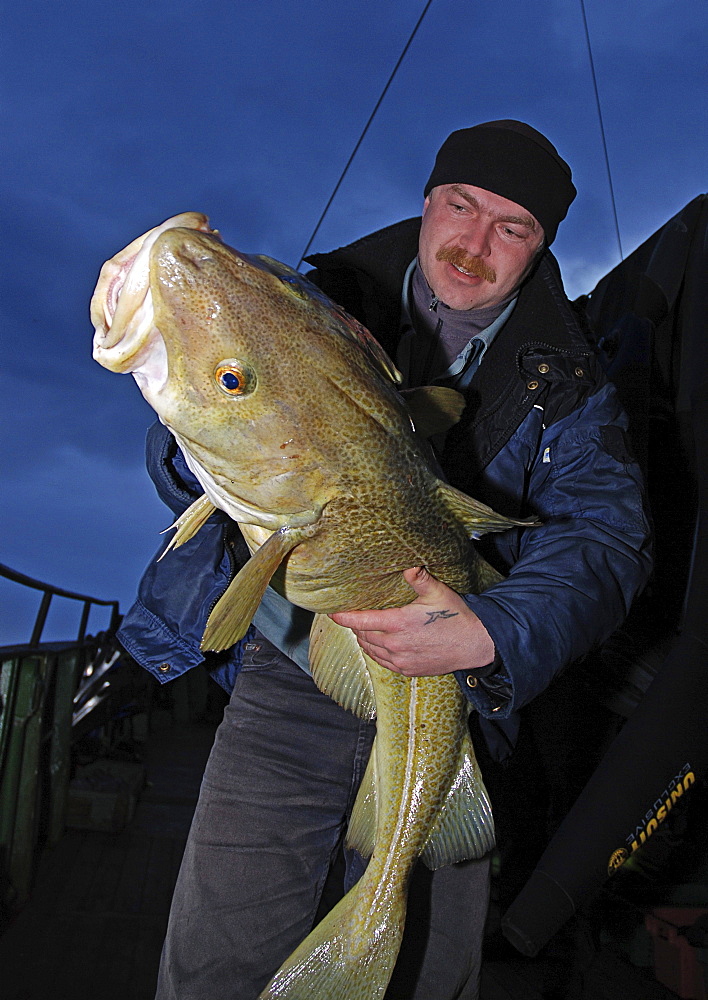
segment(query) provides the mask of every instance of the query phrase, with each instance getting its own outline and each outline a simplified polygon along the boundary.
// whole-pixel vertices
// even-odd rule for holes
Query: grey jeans
[[[208,762],[176,887],[162,956],[156,1000],[255,1000],[276,970],[313,927],[320,903],[369,755],[376,726],[358,719],[320,693],[309,676],[260,636],[249,647]],[[488,902],[489,866],[487,858],[429,871],[421,864],[413,871],[405,933],[399,959],[386,995],[387,1000],[475,1000],[478,996],[482,937]]]

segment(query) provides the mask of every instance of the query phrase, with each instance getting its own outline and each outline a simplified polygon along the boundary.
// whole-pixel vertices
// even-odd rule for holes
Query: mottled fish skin
[[[178,521],[178,545],[198,529],[214,505],[238,521],[253,555],[210,616],[203,648],[225,648],[244,633],[269,581],[293,603],[315,612],[311,644],[312,674],[322,690],[359,715],[377,717],[377,737],[350,829],[355,845],[372,857],[364,877],[286,961],[261,996],[270,1000],[356,1000],[383,996],[396,960],[405,918],[406,887],[412,866],[420,855],[431,867],[485,854],[493,845],[493,823],[467,730],[468,706],[453,676],[410,679],[384,669],[363,654],[352,633],[325,617],[335,611],[402,606],[416,597],[401,575],[405,568],[421,565],[459,593],[479,592],[498,577],[475,552],[470,537],[516,525],[443,484],[396,388],[396,369],[369,333],[299,274],[268,258],[250,257],[225,246],[201,214],[187,213],[163,224],[105,265],[91,305],[95,324],[94,357],[112,371],[132,371],[144,396],[176,438],[207,496]],[[120,281],[133,298],[123,307]]]

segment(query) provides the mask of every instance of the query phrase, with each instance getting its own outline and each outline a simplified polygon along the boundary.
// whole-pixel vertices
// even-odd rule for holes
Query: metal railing
[[[118,601],[104,600],[70,591],[33,579],[0,563],[0,577],[42,593],[41,602],[31,632],[30,641],[0,647],[0,918],[22,905],[29,895],[40,847],[56,843],[64,831],[72,757],[72,745],[84,734],[112,719],[132,696],[130,662],[124,662],[115,634],[121,618]],[[68,627],[66,640],[55,642],[41,641],[53,597],[67,598],[82,604],[76,637]],[[94,605],[111,608],[109,627],[95,636],[86,634],[90,613]]]
[[[111,618],[108,631],[115,632],[120,618],[118,601],[112,600],[104,600],[65,590],[52,585],[38,581],[0,563],[0,576],[12,581],[42,592],[42,600],[36,617],[29,644],[33,648],[40,644],[52,598],[56,596],[82,602],[83,606],[76,641],[80,646],[84,641],[90,612],[93,605],[111,607]]]

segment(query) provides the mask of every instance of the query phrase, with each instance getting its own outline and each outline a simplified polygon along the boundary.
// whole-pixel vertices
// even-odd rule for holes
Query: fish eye
[[[226,359],[218,364],[215,369],[214,376],[218,388],[226,395],[232,397],[239,397],[251,394],[255,390],[257,381],[255,373],[252,368],[243,362],[235,359]]]

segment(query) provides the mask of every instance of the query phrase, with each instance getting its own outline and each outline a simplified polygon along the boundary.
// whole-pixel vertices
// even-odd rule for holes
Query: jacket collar
[[[417,254],[421,217],[416,217],[399,222],[368,235],[348,245],[327,253],[313,255],[306,258],[307,262],[322,270],[348,270],[352,268],[376,284],[381,295],[395,300],[400,308],[400,296],[406,269]]]

